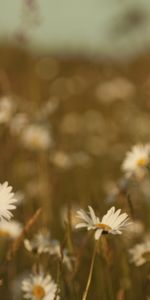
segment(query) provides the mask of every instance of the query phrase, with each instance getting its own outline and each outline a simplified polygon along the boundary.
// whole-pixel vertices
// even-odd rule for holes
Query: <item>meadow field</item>
[[[149,175],[150,153],[150,56],[146,54],[133,61],[124,64],[108,61],[92,62],[83,58],[51,55],[34,55],[24,50],[2,45],[0,51],[0,192],[0,300],[19,300],[23,299],[44,300],[150,300],[150,197],[150,179]],[[8,186],[12,187],[15,206],[12,219],[3,212],[5,200],[11,191]]]

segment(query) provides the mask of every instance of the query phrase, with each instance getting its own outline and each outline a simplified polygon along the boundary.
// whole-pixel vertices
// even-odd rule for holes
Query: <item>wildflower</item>
[[[30,252],[41,254],[42,253],[50,252],[51,243],[50,234],[48,231],[44,230],[41,232],[37,233],[31,241],[27,239],[24,240],[24,245],[26,249]]]
[[[148,240],[140,244],[136,244],[133,248],[129,250],[130,257],[130,261],[136,265],[136,266],[140,266],[150,261],[150,240]]]
[[[57,258],[61,259],[62,263],[64,263],[68,269],[68,270],[72,270],[72,261],[75,259],[71,256],[70,256],[66,248],[61,249],[61,246],[59,241],[54,239],[51,239],[50,234],[49,232],[45,230],[45,231],[37,233],[31,241],[27,239],[24,240],[24,245],[26,249],[30,252],[39,254],[46,253]]]
[[[19,222],[15,221],[8,221],[10,222],[3,220],[4,221],[0,222],[0,238],[7,238],[14,239],[18,238],[22,231],[22,226]]]
[[[139,178],[142,178],[145,174],[149,165],[150,161],[150,145],[148,144],[144,145],[140,144],[141,145],[136,145],[132,147],[131,151],[127,152],[125,160],[124,160],[122,165],[122,169],[126,174],[128,176],[134,175]]]
[[[10,220],[13,215],[12,216],[11,210],[12,210],[16,209],[16,205],[13,204],[16,202],[17,202],[17,200],[14,196],[14,193],[12,193],[12,187],[10,186],[8,186],[8,182],[4,182],[3,184],[0,184],[0,216],[1,222],[4,218],[6,220]]]
[[[52,143],[52,139],[49,131],[44,127],[39,125],[33,124],[34,125],[29,125],[23,130],[22,135],[22,141],[25,147],[32,150],[46,150],[50,147]]]
[[[22,290],[24,294],[24,298],[26,299],[35,300],[53,300],[55,297],[57,290],[57,286],[55,283],[52,279],[51,275],[44,275],[41,271],[41,273],[35,275],[31,274],[29,278],[23,280],[22,285]],[[57,296],[57,300],[59,299],[59,296]]]
[[[94,211],[91,206],[88,206],[89,210],[88,214],[83,210],[79,210],[77,213],[78,217],[82,220],[82,223],[77,224],[75,228],[87,228],[87,230],[94,230],[95,232],[95,239],[97,240],[100,238],[101,234],[107,233],[116,234],[121,234],[123,229],[128,225],[129,225],[128,216],[125,212],[121,214],[121,209],[119,209],[115,211],[115,206],[108,210],[108,211],[103,217],[101,221],[100,221],[99,217],[96,216]]]
[[[51,239],[51,237],[49,231],[45,230],[42,231],[36,234],[35,235],[31,241],[27,239],[24,240],[24,245],[26,249],[30,252],[41,254],[44,253],[48,253],[51,255],[56,255],[58,252],[58,247],[60,247],[60,245],[59,241],[55,240],[56,239]]]

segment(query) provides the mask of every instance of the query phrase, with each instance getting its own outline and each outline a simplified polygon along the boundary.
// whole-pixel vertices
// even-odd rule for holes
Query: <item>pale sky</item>
[[[31,27],[31,22],[34,17],[31,12],[25,26],[25,30],[29,37],[29,42],[28,47],[38,50],[49,50],[57,52],[61,51],[85,54],[99,55],[99,53],[118,56],[132,54],[135,50],[139,51],[144,47],[150,47],[150,0],[90,0],[36,0],[39,7],[38,16],[40,19],[40,24],[36,26]],[[19,32],[23,26],[22,20],[23,14],[23,0],[0,0],[0,37],[9,40],[13,39],[17,32]],[[124,30],[120,34],[116,35],[116,34],[127,22],[129,18],[128,15],[135,14],[139,14],[140,11],[146,21],[143,21],[133,29]]]

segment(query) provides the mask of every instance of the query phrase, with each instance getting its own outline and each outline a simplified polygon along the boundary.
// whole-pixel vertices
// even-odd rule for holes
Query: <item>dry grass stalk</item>
[[[13,242],[11,247],[8,251],[6,255],[6,260],[11,260],[14,255],[15,255],[19,248],[25,236],[38,219],[41,213],[42,209],[40,207],[34,214],[27,222],[22,231],[22,232],[18,238]]]

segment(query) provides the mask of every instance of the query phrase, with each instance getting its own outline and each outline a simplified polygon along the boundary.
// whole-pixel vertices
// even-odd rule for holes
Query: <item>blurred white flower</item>
[[[133,225],[128,227],[128,231],[126,232],[125,232],[124,236],[125,240],[137,238],[139,236],[143,234],[144,230],[144,224],[140,221],[135,221],[131,224]]]
[[[133,96],[134,98],[135,92],[135,87],[132,82],[131,83],[128,79],[121,77],[117,77],[110,80],[104,82],[97,87],[96,92],[96,96],[98,99],[98,101],[100,101],[105,104],[110,104],[115,101],[118,100],[125,100],[132,99]]]
[[[16,103],[12,100],[13,99],[7,96],[5,96],[0,99],[0,124],[3,123],[8,123],[10,120],[16,108]]]
[[[17,206],[21,205],[25,200],[25,195],[23,191],[20,190],[15,193],[15,197],[17,200]]]
[[[148,240],[140,244],[135,245],[132,249],[129,250],[130,257],[130,261],[136,265],[136,266],[140,266],[150,261],[150,239],[148,242]]]
[[[122,170],[124,171],[127,176],[135,175],[137,178],[141,178],[146,174],[150,161],[150,144],[146,144],[146,145],[139,144],[132,147],[131,151],[127,152],[125,159],[123,162],[122,166]]]
[[[16,135],[20,134],[23,129],[27,126],[28,122],[28,118],[26,114],[24,113],[17,113],[12,119],[9,126],[10,126],[11,133]]]
[[[24,294],[24,298],[26,299],[35,300],[54,300],[57,290],[57,286],[55,282],[53,280],[51,276],[52,275],[44,275],[43,273],[33,275],[32,273],[28,278],[23,280],[22,283],[22,290]],[[59,299],[59,296],[57,296],[57,300]]]
[[[31,241],[27,239],[24,240],[24,245],[26,249],[30,252],[41,254],[42,253],[50,252],[51,246],[51,241],[50,234],[47,230],[43,230],[35,235]]]
[[[10,220],[13,215],[11,211],[12,210],[16,209],[16,205],[13,203],[17,202],[17,200],[14,196],[14,193],[12,193],[12,187],[10,186],[8,186],[8,182],[4,182],[3,184],[0,184],[0,216],[1,222],[4,218],[6,220]]]
[[[66,153],[62,151],[56,151],[50,155],[50,161],[57,167],[63,169],[68,169],[72,166],[72,162],[70,156]]]
[[[7,238],[14,239],[18,238],[21,233],[23,228],[21,223],[20,223],[16,221],[6,221],[2,220],[4,221],[0,222],[0,238]]]
[[[51,255],[53,255],[57,253],[58,251],[58,246],[60,246],[60,244],[57,240],[53,239],[51,239],[50,232],[47,230],[41,230],[39,233],[35,234],[32,240],[25,239],[24,241],[24,245],[27,251],[40,254],[44,253],[48,253]]]
[[[23,130],[21,139],[24,146],[29,149],[34,150],[47,150],[52,144],[53,143],[51,135],[47,128],[44,127],[39,125],[33,124],[31,125],[29,125]]]
[[[125,213],[121,213],[121,209],[119,209],[115,211],[115,206],[108,210],[108,211],[103,217],[101,221],[100,221],[99,217],[96,216],[94,211],[91,206],[88,206],[89,210],[88,214],[83,210],[79,210],[77,213],[78,217],[82,220],[82,223],[77,224],[75,228],[87,228],[87,230],[94,230],[95,232],[95,239],[98,240],[103,233],[120,234],[121,234],[123,229],[124,229],[130,224],[129,221],[128,215]]]
[[[50,97],[46,103],[45,102],[43,106],[42,104],[42,107],[40,111],[40,115],[42,115],[42,117],[46,117],[54,113],[55,113],[59,106],[59,98],[55,97]]]
[[[69,222],[70,221],[72,229],[74,230],[76,226],[78,223],[78,218],[76,212],[76,211],[80,208],[76,206],[78,205],[72,205],[70,209],[67,205],[64,205],[61,210],[61,217],[63,227],[65,225],[63,224],[68,224]]]
[[[91,162],[90,157],[87,153],[82,151],[71,153],[66,153],[62,151],[56,151],[50,155],[50,161],[57,167],[62,169],[67,170],[76,166],[80,166],[85,167],[89,166],[90,162]]]
[[[54,239],[51,239],[50,234],[47,230],[43,230],[35,235],[31,241],[27,239],[24,240],[24,245],[27,251],[38,254],[46,253],[57,258],[61,259],[62,263],[65,264],[68,269],[68,270],[72,270],[72,263],[74,259],[74,257],[69,255],[68,250],[65,248],[61,249],[61,246],[59,241]]]

